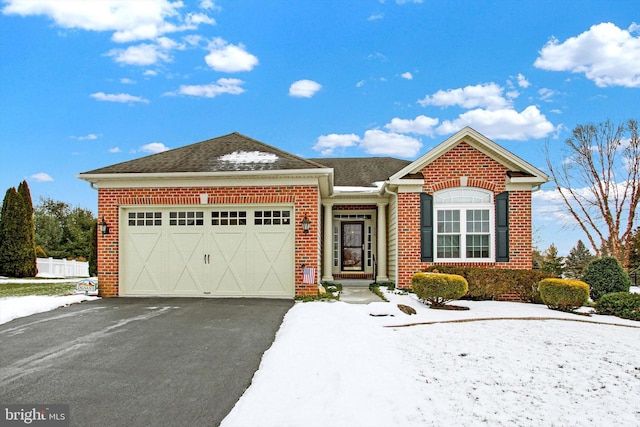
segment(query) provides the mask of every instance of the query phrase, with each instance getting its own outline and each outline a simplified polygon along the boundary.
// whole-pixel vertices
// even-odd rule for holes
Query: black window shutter
[[[433,196],[426,193],[421,193],[420,202],[420,226],[421,248],[421,262],[431,262],[434,260],[433,249]]]
[[[505,191],[496,196],[496,262],[509,262],[509,256],[509,193]]]

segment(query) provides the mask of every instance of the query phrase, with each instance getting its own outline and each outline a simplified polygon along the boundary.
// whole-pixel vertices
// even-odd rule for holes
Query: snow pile
[[[17,318],[52,310],[57,308],[84,301],[100,299],[97,297],[81,295],[53,296],[26,296],[8,297],[0,298],[0,324],[6,323]]]
[[[443,426],[460,425],[525,426],[558,425],[566,426],[589,425],[627,426],[640,424],[640,323],[607,316],[581,316],[549,310],[545,306],[519,303],[457,301],[455,305],[468,305],[469,311],[432,310],[408,295],[388,294],[391,302],[360,305],[342,303],[297,303],[287,314],[273,345],[266,353],[250,387],[222,423],[222,427],[247,426]],[[397,307],[398,302],[416,308],[417,315],[405,315]],[[406,327],[397,326],[415,322],[459,322],[455,323],[435,323]]]
[[[273,163],[277,161],[278,157],[276,154],[256,151],[249,152],[245,151],[235,151],[235,152],[221,156],[218,160],[234,163],[246,164],[259,163]]]

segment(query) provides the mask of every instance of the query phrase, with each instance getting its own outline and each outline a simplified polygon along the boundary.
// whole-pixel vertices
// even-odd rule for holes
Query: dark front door
[[[347,271],[363,271],[363,263],[364,243],[363,239],[364,229],[364,222],[359,221],[357,222],[342,222],[342,270]]]

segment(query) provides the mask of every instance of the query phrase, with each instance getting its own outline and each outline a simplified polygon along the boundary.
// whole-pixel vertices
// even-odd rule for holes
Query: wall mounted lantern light
[[[105,220],[103,216],[101,220],[98,224],[100,230],[103,235],[109,234],[109,227]]]
[[[306,213],[305,215],[301,222],[303,233],[309,233],[310,226],[311,222],[307,216]]]

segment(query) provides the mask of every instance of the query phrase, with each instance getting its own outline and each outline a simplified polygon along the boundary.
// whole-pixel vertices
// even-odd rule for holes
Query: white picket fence
[[[88,262],[82,262],[71,260],[48,258],[36,258],[38,271],[36,277],[49,278],[64,278],[85,277],[89,277],[89,266]]]

